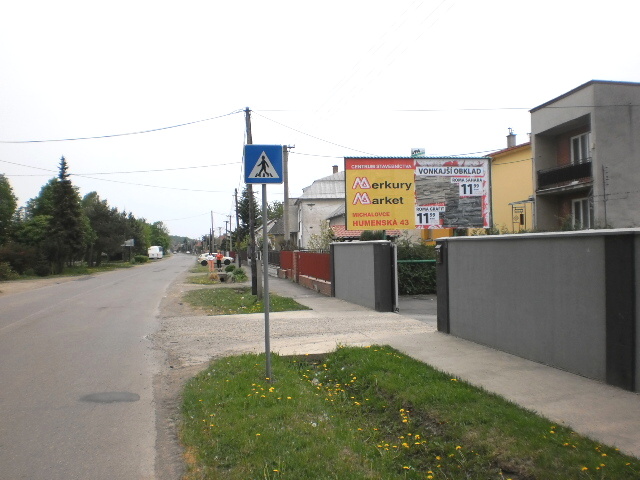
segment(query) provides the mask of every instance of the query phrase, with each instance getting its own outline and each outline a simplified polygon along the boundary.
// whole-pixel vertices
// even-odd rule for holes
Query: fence
[[[288,278],[306,287],[320,292],[329,296],[331,295],[331,253],[306,251],[280,251],[277,256],[269,256],[269,264],[278,266],[278,276],[281,278]]]
[[[437,267],[438,285],[438,330],[574,373],[634,391],[640,391],[640,290],[637,283],[640,276],[640,229],[620,229],[551,233],[447,238],[437,240],[440,253]]]

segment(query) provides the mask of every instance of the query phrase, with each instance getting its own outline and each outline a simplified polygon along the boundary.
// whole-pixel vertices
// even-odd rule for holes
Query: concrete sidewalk
[[[640,395],[518,357],[436,331],[435,299],[432,295],[400,298],[398,325],[409,319],[418,320],[430,326],[422,331],[399,334],[397,329],[390,328],[387,334],[376,338],[376,343],[388,345],[439,370],[512,401],[549,419],[551,424],[558,424],[566,426],[581,434],[608,445],[617,447],[623,452],[640,458]],[[269,292],[293,298],[300,303],[313,309],[315,313],[328,319],[334,316],[337,322],[345,316],[345,310],[369,310],[340,300],[324,296],[289,281],[269,276]]]

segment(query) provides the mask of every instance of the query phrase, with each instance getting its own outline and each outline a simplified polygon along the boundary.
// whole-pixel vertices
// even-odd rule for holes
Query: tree
[[[284,210],[284,206],[283,202],[276,200],[267,204],[267,215],[269,220],[277,220],[283,217]]]
[[[61,157],[59,168],[58,180],[53,189],[53,207],[51,227],[50,258],[53,262],[54,273],[61,273],[66,263],[70,263],[84,251],[85,223],[82,218],[83,214],[79,195],[77,190],[69,179],[68,166],[65,158]]]
[[[25,218],[31,218],[41,215],[53,215],[54,207],[54,193],[59,179],[54,177],[47,182],[40,190],[38,196],[27,201],[25,212]]]
[[[171,242],[168,228],[160,221],[156,221],[151,226],[150,239],[151,245],[161,246],[165,252],[169,251],[171,246]]]
[[[260,225],[261,219],[261,208],[259,207],[254,194],[253,198],[249,199],[249,193],[246,186],[242,193],[241,199],[238,203],[238,215],[240,223],[236,230],[236,241],[240,242],[249,236],[249,209],[250,201],[254,202],[253,203],[255,215],[254,226]]]
[[[9,239],[12,229],[13,220],[17,205],[17,197],[14,195],[13,190],[7,178],[2,174],[0,174],[0,245],[4,245]]]
[[[87,243],[86,261],[91,267],[95,264],[99,266],[102,262],[103,254],[106,254],[110,258],[121,255],[123,242],[122,227],[118,212],[116,208],[110,208],[106,200],[102,200],[96,192],[89,192],[82,200],[82,209],[90,224],[93,234]]]

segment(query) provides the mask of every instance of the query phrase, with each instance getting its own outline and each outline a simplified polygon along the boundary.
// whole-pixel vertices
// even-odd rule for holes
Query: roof
[[[595,80],[591,80],[565,93],[542,104],[530,110],[530,113],[532,113],[547,106],[571,95],[578,91],[588,87],[592,85],[598,84],[605,85],[639,86],[640,88],[640,83],[632,82],[617,81]]]
[[[336,238],[359,238],[364,230],[346,230],[345,225],[332,225],[331,228]],[[401,235],[401,230],[386,230],[387,235],[396,237]]]
[[[501,150],[489,154],[490,158],[495,156],[500,155],[526,147],[530,147],[531,143],[532,142],[528,142],[521,144]]]
[[[345,198],[345,172],[341,171],[326,177],[315,180],[310,186],[303,188],[303,194],[296,200],[298,201],[308,199],[341,199]]]
[[[346,212],[346,208],[344,203],[343,203],[326,218],[331,219],[338,217],[343,216],[344,216]]]
[[[277,219],[269,231],[269,234],[276,235],[284,235],[284,218],[282,217],[278,219]]]

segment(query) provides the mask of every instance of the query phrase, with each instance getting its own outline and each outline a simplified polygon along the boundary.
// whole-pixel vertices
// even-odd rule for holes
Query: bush
[[[37,260],[33,268],[34,273],[42,278],[51,274],[51,266],[48,260],[44,256],[40,256]]]
[[[0,247],[0,262],[8,263],[13,271],[20,275],[24,275],[29,270],[35,269],[36,265],[39,261],[37,251],[35,247],[27,246],[11,242]]]
[[[231,275],[233,276],[232,281],[242,282],[247,280],[247,276],[245,271],[241,268],[238,268],[233,271]]]
[[[436,271],[434,263],[398,263],[398,287],[400,295],[433,294],[436,293]],[[431,245],[427,245],[420,243],[414,244],[407,240],[400,240],[397,245],[398,249],[398,260],[428,260],[435,259],[435,247]]]
[[[224,271],[228,273],[232,272],[236,269],[235,265],[227,265],[224,270]]]
[[[135,255],[134,258],[134,263],[145,263],[149,261],[149,257],[145,255]]]
[[[362,241],[385,240],[386,240],[386,231],[382,230],[371,231],[366,230],[361,233],[359,240]]]
[[[0,281],[15,280],[20,276],[11,268],[11,265],[7,262],[0,262]]]

